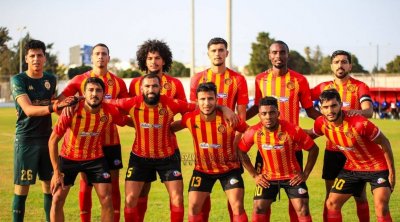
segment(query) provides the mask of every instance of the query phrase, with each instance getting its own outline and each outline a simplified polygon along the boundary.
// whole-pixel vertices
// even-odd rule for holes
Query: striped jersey
[[[85,80],[90,77],[97,77],[103,80],[105,87],[104,98],[109,99],[124,98],[129,97],[125,83],[122,79],[113,74],[109,72],[105,75],[101,76],[97,75],[92,71],[88,71],[88,72],[75,76],[69,83],[62,93],[65,96],[71,96],[77,93],[81,96],[83,95],[84,89]],[[104,138],[104,146],[107,146],[120,144],[120,141],[117,128],[113,123],[106,130]]]
[[[132,152],[136,155],[147,158],[164,158],[173,155],[176,148],[176,143],[172,134],[170,127],[174,117],[178,113],[185,113],[189,111],[193,111],[196,107],[195,104],[191,104],[181,100],[172,99],[166,95],[161,95],[159,102],[155,107],[150,107],[145,104],[143,96],[137,96],[132,98],[120,99],[113,101],[117,107],[129,113],[133,120],[135,129],[135,139],[132,148]]]
[[[300,149],[309,150],[315,145],[314,141],[298,126],[290,123],[284,120],[279,120],[279,126],[277,130],[273,131],[269,131],[263,126],[261,122],[249,128],[245,133],[239,143],[239,149],[245,152],[249,151],[253,144],[255,143],[263,159],[263,164],[262,173],[267,175],[269,180],[283,180],[290,179],[302,171],[301,167],[296,159],[295,152]]]
[[[292,70],[288,69],[288,72],[284,75],[274,75],[271,70],[270,72],[266,71],[257,75],[255,81],[255,99],[254,103],[258,106],[260,99],[266,96],[271,96],[277,98],[280,114],[279,118],[290,122],[296,125],[299,125],[299,119],[300,103],[303,108],[307,109],[313,106],[311,98],[311,94],[308,82],[306,78],[302,75]]]
[[[106,128],[111,124],[117,124],[122,126],[126,124],[127,117],[121,116],[117,109],[111,105],[103,103],[99,112],[95,114],[91,113],[84,108],[84,101],[80,102],[76,111],[72,117],[69,117],[63,113],[60,116],[53,130],[58,136],[64,136],[64,139],[61,150],[60,155],[65,158],[73,160],[90,160],[99,158],[103,156],[102,143]]]
[[[343,123],[339,126],[335,126],[330,122],[326,120],[323,116],[318,117],[315,122],[313,130],[314,134],[321,136],[324,135],[335,145],[336,150],[340,151],[345,155],[347,159],[344,166],[344,169],[354,171],[379,171],[388,169],[384,153],[380,146],[372,141],[379,136],[380,130],[371,122],[363,116],[358,115],[350,117],[346,115],[345,111],[343,112],[344,118]]]
[[[196,74],[191,78],[190,89],[190,99],[193,103],[197,101],[196,90],[199,84],[208,82],[212,82],[216,84],[217,92],[217,104],[220,105],[226,106],[232,110],[235,110],[236,105],[247,105],[249,101],[248,94],[248,89],[246,80],[244,76],[228,68],[227,67],[225,73],[221,73],[217,74],[213,73],[211,69],[208,69]]]
[[[191,133],[193,138],[194,151],[195,155],[195,169],[204,173],[211,174],[221,174],[236,169],[240,168],[240,164],[235,148],[233,147],[233,143],[236,131],[243,133],[247,129],[247,125],[243,120],[234,128],[225,122],[222,112],[218,110],[216,112],[216,118],[212,121],[205,121],[201,119],[200,109],[198,109],[192,112],[187,113],[183,116],[181,122],[182,126],[187,127]]]

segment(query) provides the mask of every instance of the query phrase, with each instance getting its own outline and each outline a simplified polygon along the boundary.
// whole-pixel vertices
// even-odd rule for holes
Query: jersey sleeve
[[[173,106],[172,106],[175,111],[174,112],[183,114],[189,112],[194,111],[196,108],[196,104],[187,102],[187,101],[177,99],[173,99],[172,102]]]
[[[260,81],[262,81],[262,77],[259,76],[263,74],[261,73],[262,74],[258,74],[255,79],[255,89],[254,87],[255,93],[254,103],[257,107],[259,104],[260,99],[261,101],[262,95],[261,90],[259,84],[260,86]]]
[[[241,119],[240,119],[239,123],[235,128],[235,130],[241,133],[244,133],[248,127],[247,123],[243,120]]]
[[[365,101],[370,101],[372,103],[371,95],[369,89],[369,87],[364,83],[363,83],[359,85],[358,93],[359,95],[360,101],[359,99],[360,104]]]
[[[177,79],[174,80],[176,87],[176,94],[175,98],[178,99],[185,101],[187,101],[187,99],[182,82]]]
[[[360,120],[357,120],[356,123],[356,129],[359,134],[364,137],[371,141],[375,140],[379,135],[380,133],[380,129],[370,121],[365,118],[360,118]]]
[[[120,86],[120,91],[117,97],[118,98],[126,98],[130,97],[130,96],[127,89],[125,82],[124,83],[123,79],[119,78],[117,78],[117,80]]]
[[[118,99],[114,99],[108,100],[107,104],[113,105],[117,108],[124,111],[128,113],[131,108],[135,107],[136,102],[141,98],[139,96],[134,96],[136,97],[124,98]]]
[[[72,119],[72,118],[67,116],[65,113],[66,112],[62,112],[57,121],[55,125],[53,130],[57,135],[61,137],[65,134],[67,130],[70,126]]]
[[[181,126],[185,128],[187,128],[187,126],[186,122],[190,119],[191,115],[191,113],[185,113],[182,117],[181,122]]]
[[[319,117],[315,120],[314,125],[312,130],[314,134],[318,136],[322,136],[323,134],[322,130],[321,130],[323,123],[323,118],[325,117],[321,116]]]
[[[321,84],[320,84],[316,86],[310,90],[311,92],[311,98],[314,102],[314,100],[319,100],[319,97],[321,93],[321,88],[322,88]]]
[[[12,94],[15,100],[17,100],[17,98],[25,94],[27,94],[26,89],[27,89],[26,85],[18,75],[16,75],[11,78],[11,88]]]
[[[238,94],[237,105],[247,105],[249,102],[248,89],[246,80],[243,75],[238,75]]]
[[[244,152],[248,152],[253,145],[254,143],[254,136],[255,130],[253,128],[249,128],[244,134],[240,140],[238,146],[239,149]]]
[[[190,101],[195,103],[197,100],[197,98],[196,91],[199,84],[199,80],[201,76],[201,73],[197,73],[196,75],[191,78],[190,87]]]
[[[70,96],[74,96],[77,92],[80,92],[80,89],[81,81],[83,81],[82,77],[80,76],[84,74],[81,74],[76,76],[72,79],[70,81],[64,89],[62,93],[62,95],[66,96],[66,97]]]
[[[299,83],[300,88],[299,93],[300,91],[300,102],[302,106],[305,109],[309,109],[307,108],[313,107],[312,99],[311,98],[311,94],[308,81],[307,80],[304,76]]]
[[[298,147],[303,149],[304,150],[310,150],[315,144],[315,143],[310,136],[306,133],[298,126],[296,126],[295,129],[296,132],[295,135],[296,140],[299,146]]]
[[[133,79],[132,80],[129,87],[129,95],[132,97],[137,96],[136,91],[136,85],[138,84],[136,84],[139,80],[142,77],[137,77]]]

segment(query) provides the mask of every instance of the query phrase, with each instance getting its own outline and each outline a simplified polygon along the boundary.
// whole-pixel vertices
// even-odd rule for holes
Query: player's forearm
[[[51,162],[53,169],[54,172],[60,172],[59,165],[59,160],[58,145],[58,141],[60,140],[57,135],[53,132],[50,137],[48,144],[49,148],[49,154]]]
[[[249,173],[254,179],[258,174],[251,162],[251,161],[248,155],[247,154],[240,150],[238,150],[238,154],[241,162],[244,167]]]
[[[322,115],[321,113],[317,111],[314,107],[311,107],[306,109],[307,116],[315,120],[315,119],[321,115]]]
[[[312,170],[315,165],[319,152],[319,150],[318,146],[314,145],[309,151],[309,152],[306,165],[304,170],[304,174],[305,174],[307,178],[310,174]]]
[[[248,120],[255,116],[258,112],[258,107],[257,105],[253,105],[253,106],[249,108],[246,112],[246,120]]]

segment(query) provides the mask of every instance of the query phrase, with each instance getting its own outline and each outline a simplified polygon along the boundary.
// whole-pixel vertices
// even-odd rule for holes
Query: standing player
[[[187,101],[183,86],[180,80],[167,74],[171,67],[172,61],[172,54],[169,47],[165,42],[158,40],[147,40],[139,48],[136,54],[139,68],[147,74],[152,73],[156,73],[161,80],[160,85],[161,87],[160,94],[176,99]],[[148,196],[151,186],[151,182],[146,182],[143,187],[138,202],[138,211],[140,215],[141,221],[143,221],[147,206]],[[141,90],[140,88],[143,77],[139,77],[133,79],[129,87],[129,93],[131,97],[137,96],[141,96]],[[175,141],[179,157],[180,155],[175,134],[172,134]]]
[[[85,102],[80,102],[73,116],[69,116],[65,113],[62,113],[58,120],[49,140],[49,144],[50,156],[54,172],[51,182],[51,191],[54,196],[51,211],[51,221],[64,221],[63,207],[70,188],[74,183],[76,177],[79,172],[84,172],[88,181],[94,186],[99,198],[102,209],[101,212],[101,221],[113,222],[113,205],[111,196],[112,189],[110,175],[108,165],[103,153],[102,144],[105,131],[112,123],[120,125],[124,125],[128,122],[129,118],[124,116],[122,117],[114,107],[108,104],[102,104],[105,88],[103,81],[99,78],[95,77],[90,77],[85,80],[84,87]],[[60,155],[58,153],[58,143],[64,135],[64,140]]]
[[[210,82],[206,83],[201,83],[197,88],[197,104],[199,109],[184,115],[181,121],[177,121],[178,129],[188,128],[192,134],[195,151],[195,166],[189,187],[189,221],[196,222],[203,222],[202,210],[204,202],[210,195],[214,183],[219,179],[228,199],[229,203],[233,212],[233,221],[248,221],[243,202],[244,196],[244,184],[241,176],[242,171],[234,144],[235,135],[236,131],[242,133],[247,129],[247,125],[242,118],[238,126],[232,127],[224,121],[221,111],[216,111],[217,99],[217,91],[214,83]]]
[[[210,40],[207,45],[208,52],[207,53],[211,63],[211,67],[201,72],[196,74],[191,78],[190,91],[190,100],[195,103],[197,98],[197,87],[202,83],[211,82],[215,83],[217,90],[217,104],[227,106],[232,110],[236,110],[239,117],[244,120],[246,119],[246,108],[249,101],[247,83],[244,76],[226,67],[226,59],[229,54],[227,42],[221,38],[217,37]],[[208,221],[208,217],[211,207],[210,197],[208,197],[204,203],[203,210],[203,216],[205,221]],[[228,201],[228,208],[232,222],[232,213],[231,206]]]
[[[257,172],[251,163],[246,154],[243,159],[243,164],[255,180],[257,185],[254,197],[253,216],[253,221],[258,221],[262,222],[270,220],[270,210],[271,204],[275,201],[281,187],[284,188],[297,214],[299,222],[312,221],[309,209],[309,197],[306,184],[305,183],[315,164],[319,150],[313,141],[300,127],[279,118],[278,104],[277,99],[270,97],[263,97],[259,103],[259,117],[261,121],[247,130],[240,141],[239,146],[240,150],[244,152],[248,152],[254,143],[256,144],[263,161],[263,167],[261,172]],[[300,148],[309,151],[307,163],[303,172],[296,158],[296,150]]]
[[[352,195],[356,196],[360,196],[364,188],[366,181],[370,183],[374,199],[375,210],[378,222],[385,221],[392,221],[389,209],[389,199],[395,185],[395,172],[393,156],[390,143],[381,131],[376,126],[361,115],[357,115],[349,116],[347,111],[342,111],[343,105],[341,101],[340,94],[334,89],[330,89],[322,92],[320,96],[320,110],[323,115],[316,120],[314,124],[313,133],[317,136],[325,135],[333,144],[335,148],[344,154],[347,158],[344,166],[336,178],[326,202],[327,212],[327,221],[342,221],[341,209],[344,204]]]
[[[107,66],[110,60],[109,49],[105,44],[100,43],[93,46],[91,58],[93,65],[93,70],[77,76],[72,79],[59,97],[62,99],[66,96],[71,96],[76,94],[83,95],[86,79],[90,77],[98,77],[102,79],[105,84],[104,99],[111,99],[129,97],[126,86],[123,80],[107,70]],[[103,146],[103,150],[109,166],[110,170],[112,185],[112,195],[114,211],[114,221],[118,222],[120,218],[120,212],[121,198],[119,186],[119,171],[122,167],[121,146],[117,128],[115,124],[112,124],[106,129]],[[80,216],[82,222],[89,222],[91,218],[92,197],[91,196],[92,186],[88,184],[84,174],[81,175],[79,198],[79,204],[81,212]]]
[[[342,98],[343,110],[346,110],[348,115],[353,115],[358,114],[370,119],[373,114],[373,108],[368,86],[364,83],[353,78],[349,74],[352,68],[351,61],[351,56],[347,51],[338,50],[333,52],[331,58],[331,69],[334,74],[334,80],[321,83],[312,89],[312,100],[318,100],[322,91],[329,89],[336,89]],[[329,192],[334,182],[334,180],[342,169],[345,163],[346,159],[343,153],[336,149],[332,142],[328,140],[326,146],[324,158],[323,174],[322,177],[325,181],[326,189],[326,199],[328,198]],[[360,196],[354,196],[357,208],[357,214],[360,222],[368,222],[370,219],[368,201],[366,196],[365,187]],[[323,216],[325,222],[327,210],[325,204]]]
[[[43,181],[42,188],[44,195],[44,208],[46,216],[46,221],[51,221],[49,216],[52,198],[50,190],[51,166],[47,142],[50,136],[52,123],[51,116],[51,112],[56,111],[59,107],[57,103],[53,104],[51,102],[55,95],[56,83],[56,77],[52,74],[44,72],[43,68],[46,61],[46,48],[44,42],[37,40],[30,40],[25,47],[25,61],[29,68],[24,72],[17,74],[11,78],[11,87],[17,112],[16,135],[14,146],[15,151],[14,156],[14,193],[12,209],[13,215],[13,221],[24,221],[25,204],[30,185],[36,183],[36,175],[39,174],[39,179]]]
[[[314,119],[321,114],[313,108],[313,104],[311,98],[311,93],[307,79],[302,75],[294,71],[287,68],[289,49],[286,43],[282,41],[276,41],[269,47],[269,58],[272,64],[272,68],[264,72],[257,75],[255,81],[255,97],[254,106],[247,111],[247,119],[250,119],[258,113],[258,104],[261,98],[268,96],[272,96],[278,99],[278,105],[280,113],[280,118],[296,125],[299,125],[299,118],[300,104],[306,110],[307,114],[310,118]],[[289,203],[289,214],[292,222],[297,221],[297,216],[290,201]],[[262,169],[262,163],[261,156],[257,152],[256,165],[256,169]],[[302,160],[303,158],[301,150],[295,153],[302,169]]]

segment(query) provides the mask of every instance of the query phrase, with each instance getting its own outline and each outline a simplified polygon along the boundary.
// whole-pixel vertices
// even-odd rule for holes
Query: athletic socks
[[[50,222],[50,213],[52,201],[52,194],[44,194],[44,209],[46,217],[46,222]]]
[[[243,214],[237,215],[233,215],[233,220],[231,221],[236,222],[248,222],[248,218],[246,212],[241,213]]]
[[[129,208],[125,207],[124,210],[124,215],[125,221],[130,222],[138,222],[140,221],[138,213],[138,209],[137,207]]]
[[[327,210],[327,221],[330,222],[342,222],[342,215],[340,209],[339,211],[333,210]]]
[[[270,217],[266,214],[258,214],[254,212],[253,211],[252,218],[252,222],[270,222]]]
[[[147,209],[148,196],[144,196],[146,197],[139,197],[137,205],[138,213],[139,217],[139,221],[142,222],[144,221],[145,214]]]
[[[327,209],[326,202],[324,202],[323,217],[323,222],[327,222],[327,212],[328,210]]]
[[[120,214],[121,196],[119,186],[119,182],[116,178],[115,180],[112,180],[112,200],[114,212],[114,222],[119,222],[120,220]]]
[[[208,195],[204,202],[202,209],[203,221],[208,221],[209,217],[209,215],[211,208],[211,204],[210,195]]]
[[[297,214],[290,200],[289,201],[288,210],[289,212],[290,222],[299,222]]]
[[[171,203],[170,205],[170,221],[173,222],[183,222],[184,218],[184,206],[173,206]]]
[[[365,222],[369,222],[370,221],[369,206],[367,201],[363,202],[356,202],[357,210],[357,215],[359,219],[359,221]]]
[[[234,217],[232,209],[230,204],[228,200],[227,202],[227,206],[229,214],[230,220],[232,222],[234,221],[234,218],[232,217]]]
[[[203,222],[203,216],[201,212],[200,214],[194,215],[189,215],[188,220],[190,222]]]
[[[307,215],[309,216],[299,216],[298,219],[299,222],[312,222],[312,218],[311,215]]]
[[[91,194],[92,188],[92,186],[88,186],[88,185],[85,181],[81,179],[80,181],[80,185],[79,200],[80,214],[81,222],[90,222],[91,218],[92,198]]]
[[[381,217],[377,217],[377,222],[392,222],[392,218],[391,217],[390,212],[386,215]]]
[[[25,204],[27,197],[27,195],[20,195],[14,194],[13,202],[12,207],[13,218],[13,222],[23,222],[24,218],[25,208]]]

